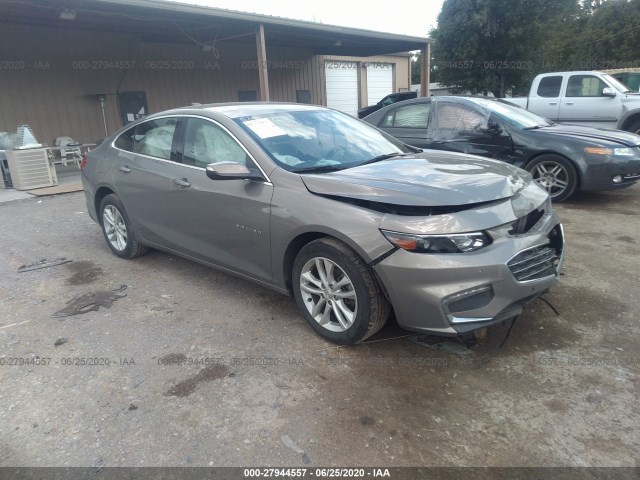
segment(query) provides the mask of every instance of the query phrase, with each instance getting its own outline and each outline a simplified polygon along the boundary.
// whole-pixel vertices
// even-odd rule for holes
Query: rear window
[[[541,79],[541,80],[538,86],[537,93],[538,96],[548,98],[554,98],[560,96],[560,92],[563,76],[549,76]]]

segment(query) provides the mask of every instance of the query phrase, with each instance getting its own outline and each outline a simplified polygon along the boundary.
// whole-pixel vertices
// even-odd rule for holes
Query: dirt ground
[[[640,187],[618,192],[582,195],[557,207],[564,221],[568,247],[563,281],[545,297],[559,313],[539,299],[529,306],[500,348],[509,325],[494,327],[468,357],[444,353],[415,344],[393,322],[365,344],[339,349],[321,339],[305,324],[292,299],[188,261],[158,251],[129,262],[110,254],[98,226],[88,217],[82,193],[0,203],[0,466],[312,466],[640,466],[640,341],[638,322],[640,315]],[[110,308],[62,318],[51,317],[76,296],[127,285],[126,297],[115,299]],[[67,256],[74,262],[19,274],[20,265]]]

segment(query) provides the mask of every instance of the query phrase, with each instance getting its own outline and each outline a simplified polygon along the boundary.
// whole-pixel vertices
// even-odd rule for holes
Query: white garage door
[[[356,117],[358,108],[358,89],[357,66],[356,62],[342,62],[326,61],[325,66],[326,92],[327,100],[327,106],[341,111]]]
[[[388,94],[393,93],[393,69],[391,64],[385,64],[375,63],[367,66],[367,90],[368,101],[367,105],[371,105],[375,104]]]

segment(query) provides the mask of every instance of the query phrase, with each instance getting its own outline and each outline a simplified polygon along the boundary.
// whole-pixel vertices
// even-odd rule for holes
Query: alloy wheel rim
[[[553,161],[548,161],[546,162],[542,162],[535,166],[532,172],[533,179],[543,188],[547,191],[552,198],[560,195],[569,187],[569,174],[565,167]]]
[[[103,214],[103,222],[105,233],[109,242],[113,248],[119,251],[123,251],[126,247],[127,243],[127,232],[126,225],[122,216],[116,207],[109,205],[105,207]]]
[[[357,309],[357,297],[354,286],[346,272],[334,262],[324,257],[315,257],[306,262],[301,271],[299,285],[301,296],[308,312],[319,325],[332,332],[343,332],[351,328],[355,320]]]

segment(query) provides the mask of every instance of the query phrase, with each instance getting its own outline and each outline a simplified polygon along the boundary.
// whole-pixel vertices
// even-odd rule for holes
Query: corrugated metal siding
[[[133,36],[125,34],[62,31],[40,27],[28,27],[0,24],[0,60],[15,62],[0,71],[0,131],[15,131],[19,124],[29,124],[40,141],[52,145],[56,136],[68,135],[82,142],[95,142],[104,137],[102,114],[94,93],[107,93],[106,116],[110,134],[121,126],[115,92],[120,91],[145,91],[150,113],[198,102],[207,103],[238,101],[238,90],[258,90],[257,56],[254,42],[221,42],[216,47],[218,52],[204,52],[195,44],[167,44],[143,43]],[[322,103],[323,95],[318,74],[317,59],[310,51],[293,48],[267,47],[272,101],[296,101],[296,90],[311,90],[313,103]],[[107,62],[135,62],[135,68],[110,68]]]
[[[95,93],[107,93],[106,116],[110,134],[121,126],[115,92],[120,91],[145,91],[150,113],[196,102],[209,103],[238,100],[238,90],[258,90],[257,54],[254,40],[217,43],[217,56],[212,52],[204,52],[195,44],[172,44],[142,43],[135,35],[74,30],[60,30],[44,27],[0,24],[0,61],[6,62],[0,70],[0,131],[15,131],[19,124],[29,124],[40,141],[52,145],[56,136],[67,135],[83,143],[97,142],[104,137],[102,114]],[[396,63],[396,88],[408,88],[408,58],[399,56],[353,57],[320,57],[307,50],[290,47],[275,47],[267,45],[269,81],[272,101],[296,101],[296,90],[310,90],[313,103],[326,105],[326,90],[323,66],[325,60],[379,61]],[[116,68],[107,62],[135,62],[134,69]]]

